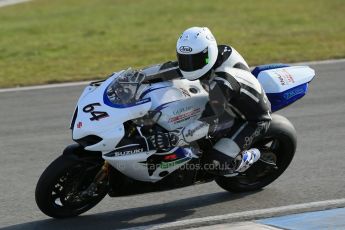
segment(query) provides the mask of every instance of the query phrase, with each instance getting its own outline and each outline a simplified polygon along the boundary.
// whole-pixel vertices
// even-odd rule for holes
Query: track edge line
[[[183,220],[160,224],[152,225],[141,226],[129,228],[121,229],[124,230],[141,230],[148,229],[152,230],[165,229],[180,229],[180,228],[205,226],[224,223],[234,222],[255,220],[255,219],[286,215],[304,212],[317,211],[336,208],[341,208],[345,207],[345,198],[341,199],[329,200],[306,203],[283,206],[271,208],[239,212],[213,216]]]

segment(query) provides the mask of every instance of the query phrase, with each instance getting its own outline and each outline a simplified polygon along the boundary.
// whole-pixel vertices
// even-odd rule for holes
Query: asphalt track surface
[[[66,145],[71,143],[71,134],[68,128],[70,117],[78,97],[83,87],[81,86],[0,93],[0,176],[0,228],[9,230],[24,229],[28,230],[59,229],[116,229],[155,224],[258,209],[334,199],[345,198],[345,67],[345,63],[312,65],[318,75],[310,86],[310,91],[306,97],[280,112],[293,122],[298,133],[298,148],[294,159],[287,171],[275,182],[258,192],[242,194],[231,194],[221,189],[214,183],[205,184],[164,192],[120,198],[106,198],[94,208],[76,219],[54,220],[41,213],[35,204],[34,191],[38,178],[47,165],[59,155]]]

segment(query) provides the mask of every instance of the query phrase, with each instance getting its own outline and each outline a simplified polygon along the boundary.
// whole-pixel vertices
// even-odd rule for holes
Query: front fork
[[[108,162],[106,161],[104,161],[104,163],[102,167],[95,177],[95,182],[103,181],[103,179],[109,175],[109,168],[110,166]]]
[[[97,193],[99,187],[104,185],[104,183],[108,183],[105,186],[108,186],[109,168],[110,166],[108,162],[104,160],[104,164],[96,175],[93,181],[88,187],[88,188],[81,193],[82,196],[88,196],[88,197],[92,196],[96,193]]]

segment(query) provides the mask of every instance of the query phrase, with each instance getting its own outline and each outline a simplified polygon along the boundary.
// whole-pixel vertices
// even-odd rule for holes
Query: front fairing
[[[120,76],[122,72],[120,72],[111,76],[98,87],[92,86],[87,86],[78,101],[75,118],[71,128],[73,129],[72,138],[76,141],[87,138],[92,138],[100,141],[91,145],[85,146],[85,150],[107,152],[112,151],[123,137],[125,132],[123,125],[126,121],[141,117],[147,113],[151,106],[151,100],[138,100],[132,103],[126,104],[115,104],[111,102],[107,96],[107,88],[116,78]]]

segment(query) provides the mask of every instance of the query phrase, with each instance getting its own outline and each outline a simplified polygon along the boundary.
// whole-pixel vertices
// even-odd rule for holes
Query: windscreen
[[[110,102],[114,104],[127,104],[132,103],[136,101],[136,95],[139,87],[142,81],[144,80],[145,76],[143,72],[133,70],[130,68],[124,71],[112,81],[106,90],[106,94]]]

